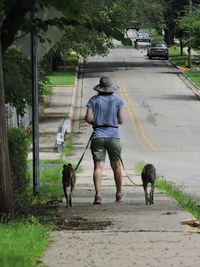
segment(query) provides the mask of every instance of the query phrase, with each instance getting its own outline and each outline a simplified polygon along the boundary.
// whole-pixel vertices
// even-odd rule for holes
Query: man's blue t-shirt
[[[113,95],[94,95],[89,101],[86,106],[92,109],[93,113],[93,120],[94,126],[98,126],[103,125],[110,126],[112,127],[99,127],[95,128],[93,132],[92,139],[101,138],[120,138],[118,128],[118,120],[117,116],[118,112],[122,107],[123,106],[123,102],[120,98],[119,96]]]

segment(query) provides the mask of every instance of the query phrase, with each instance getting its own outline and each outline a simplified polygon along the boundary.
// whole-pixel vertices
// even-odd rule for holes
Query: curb
[[[182,73],[180,73],[179,76],[180,78],[188,87],[199,99],[200,97],[200,88],[194,84],[190,78],[186,76],[184,72]]]
[[[178,75],[179,77],[188,87],[194,94],[195,95],[199,98],[200,98],[200,88],[195,84],[194,83],[190,78],[186,76],[184,72],[180,72]],[[170,63],[177,69],[178,69],[178,66],[170,59],[169,58]]]

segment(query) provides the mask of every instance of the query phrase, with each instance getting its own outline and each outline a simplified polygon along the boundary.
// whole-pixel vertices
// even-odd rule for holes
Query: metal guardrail
[[[59,153],[62,151],[63,147],[65,134],[67,127],[68,121],[67,119],[63,119],[60,124],[57,131],[56,137],[56,141],[57,149]]]

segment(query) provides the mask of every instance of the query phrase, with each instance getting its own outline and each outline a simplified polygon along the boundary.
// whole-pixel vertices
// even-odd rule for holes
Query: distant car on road
[[[150,32],[149,32],[146,30],[140,30],[137,32],[136,41],[150,42],[151,40],[151,36]]]
[[[153,42],[148,46],[147,51],[147,57],[148,55],[149,59],[152,59],[154,57],[164,57],[162,58],[168,59],[168,51],[167,44],[163,42]]]

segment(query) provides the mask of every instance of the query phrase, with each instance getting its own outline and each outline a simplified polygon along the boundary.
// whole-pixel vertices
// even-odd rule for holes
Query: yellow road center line
[[[123,89],[125,90],[125,94],[129,104],[133,112],[134,113],[137,120],[143,137],[145,141],[153,150],[153,151],[158,152],[158,150],[151,142],[146,135],[145,131],[144,129],[139,115],[131,100],[129,95],[128,94],[127,89],[125,85],[124,81],[121,74],[120,75],[120,79],[123,85]]]
[[[143,148],[145,150],[149,152],[150,150],[146,147],[142,141],[140,136],[139,135],[135,121],[135,119],[132,114],[131,110],[127,103],[126,99],[123,95],[122,93],[121,96],[122,94],[122,98],[125,104],[129,114],[130,118],[132,122],[133,128],[134,133],[136,138],[139,143]]]
[[[136,123],[135,124],[135,119],[128,104],[126,99],[121,89],[123,87],[119,78],[119,76],[117,76],[118,83],[120,84],[120,91],[122,99],[124,102],[129,114],[131,121],[132,121],[133,129],[135,136],[138,142],[145,151],[149,152],[151,151],[147,148],[149,147],[146,147],[142,141],[140,136],[139,135]]]
[[[136,138],[139,143],[143,148],[146,151],[151,152],[152,150],[158,152],[158,150],[149,140],[146,135],[140,119],[139,115],[132,102],[129,96],[124,82],[121,74],[117,74],[117,79],[120,85],[120,89],[121,95],[127,109],[133,125],[134,135],[135,133]],[[139,130],[138,130],[136,122],[137,122],[139,126]],[[140,137],[140,133],[141,131],[141,135]]]

